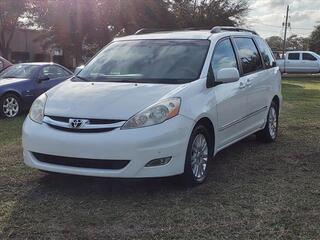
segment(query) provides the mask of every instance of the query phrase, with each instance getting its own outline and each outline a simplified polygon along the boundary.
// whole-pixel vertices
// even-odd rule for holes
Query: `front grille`
[[[130,161],[128,160],[102,160],[94,159],[76,158],[66,157],[36,153],[33,152],[32,154],[38,161],[51,164],[65,166],[72,167],[76,167],[94,169],[119,170],[124,168],[128,165]]]
[[[51,127],[55,129],[68,132],[79,133],[97,133],[110,132],[116,129],[117,128],[106,128],[90,129],[76,129],[61,127],[55,125],[49,124],[47,124]]]
[[[86,122],[83,126],[75,127],[71,126],[69,122],[70,118],[66,117],[54,116],[45,116],[43,121],[49,126],[55,129],[62,131],[70,132],[85,133],[98,133],[109,132],[121,127],[126,121],[126,120],[104,119],[82,119],[80,118],[74,119],[78,121],[84,120]]]
[[[91,124],[113,124],[118,123],[126,120],[105,119],[87,119],[89,120]],[[51,116],[47,116],[56,121],[68,123],[70,118],[66,117]]]

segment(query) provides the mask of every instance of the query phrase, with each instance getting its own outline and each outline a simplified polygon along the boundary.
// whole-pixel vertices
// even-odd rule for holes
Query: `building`
[[[10,46],[11,51],[10,51],[8,59],[9,60],[14,63],[26,62],[37,61],[47,61],[50,59],[50,55],[42,48],[40,41],[37,41],[42,32],[37,30],[23,29],[17,29],[14,33]]]
[[[45,49],[42,45],[41,36],[44,32],[39,30],[27,29],[17,29],[14,34],[10,46],[10,51],[8,59],[10,61],[13,63],[32,62],[44,62],[42,61],[56,62],[64,65],[64,60],[63,51],[57,48],[53,48]]]

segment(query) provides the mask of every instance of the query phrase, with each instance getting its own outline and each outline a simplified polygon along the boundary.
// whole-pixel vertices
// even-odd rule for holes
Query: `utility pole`
[[[287,30],[290,24],[289,22],[288,24],[289,10],[289,4],[287,7],[286,16],[286,20],[284,24],[285,29],[284,34],[283,49],[283,58],[286,50],[286,48],[287,34]]]

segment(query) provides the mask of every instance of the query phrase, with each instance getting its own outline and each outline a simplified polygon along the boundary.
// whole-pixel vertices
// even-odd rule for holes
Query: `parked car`
[[[284,57],[284,59],[281,59],[277,60],[277,64],[280,68],[281,73],[320,73],[320,56],[317,54],[313,52],[307,51],[290,51],[292,52],[287,52]]]
[[[34,100],[46,91],[69,78],[74,75],[72,72],[60,65],[51,63],[24,63],[10,66],[0,74],[0,116],[8,118],[12,118],[18,115],[21,111],[21,110],[29,108]]]
[[[256,133],[259,139],[269,142],[276,141],[278,130],[278,117],[282,100],[281,93],[281,75],[270,49],[264,40],[253,32],[237,28],[214,27],[211,31],[182,31],[139,34],[116,39],[91,60],[77,76],[43,94],[35,101],[23,126],[24,161],[28,166],[50,172],[103,177],[136,178],[161,177],[180,175],[185,182],[191,185],[203,183],[207,178],[209,161],[221,150],[250,135]]]
[[[7,60],[4,58],[0,56],[0,73],[10,66],[12,66],[12,63],[11,63]]]

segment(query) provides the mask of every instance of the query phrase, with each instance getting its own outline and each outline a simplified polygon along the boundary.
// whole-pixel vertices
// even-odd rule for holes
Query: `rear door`
[[[244,124],[242,120],[245,116],[247,111],[247,96],[245,90],[245,82],[240,80],[235,82],[218,85],[213,88],[217,99],[218,128],[217,137],[220,139],[216,142],[219,143],[218,149],[223,147],[241,136],[243,130]],[[224,38],[217,43],[213,55],[211,63],[211,69],[216,79],[216,76],[218,71],[224,68],[236,68],[239,70],[237,59],[233,45],[230,38]]]
[[[268,73],[264,70],[264,66],[259,52],[255,42],[253,38],[247,37],[235,37],[234,40],[238,52],[242,70],[242,75],[241,80],[245,82],[245,89],[244,91],[247,97],[247,110],[244,118],[243,119],[244,126],[243,127],[243,134],[248,134],[262,126],[265,118],[265,114],[268,110],[267,104],[268,96],[270,91],[268,82],[270,77]]]
[[[302,64],[301,55],[301,53],[295,52],[293,53],[288,53],[287,61],[286,59],[284,63],[285,65],[285,71],[288,73],[299,73],[304,72]]]
[[[70,77],[72,76],[72,74],[61,67],[57,65],[50,65],[43,67],[39,72],[38,77],[36,82],[37,86],[37,94],[38,96],[47,91],[53,87],[64,81]]]
[[[317,58],[311,54],[309,53],[302,53],[302,60],[303,72],[308,73],[315,73],[319,72],[319,63]]]

